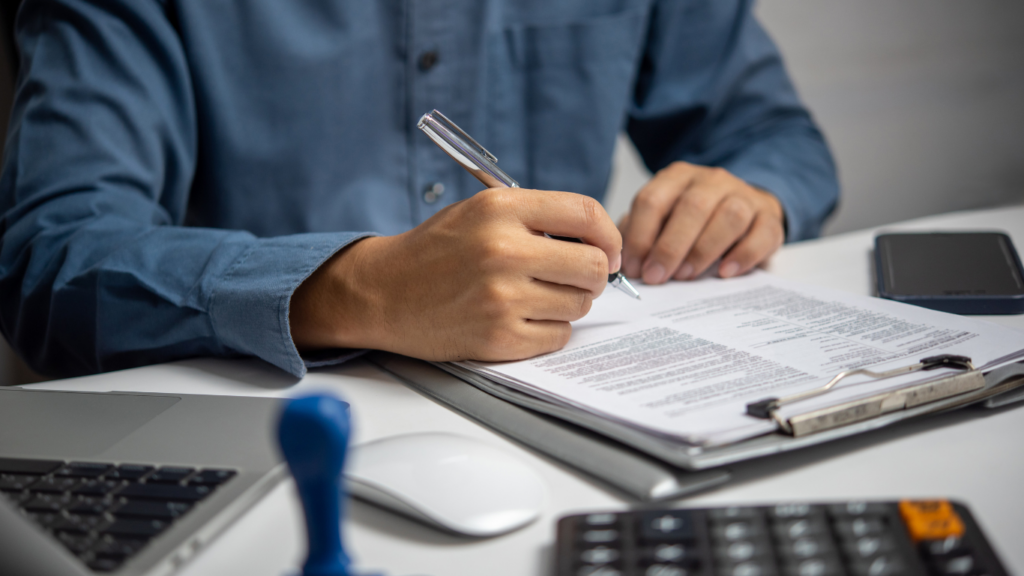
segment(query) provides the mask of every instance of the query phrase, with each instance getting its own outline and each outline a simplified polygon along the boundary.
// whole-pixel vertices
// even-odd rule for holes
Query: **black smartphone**
[[[1024,314],[1024,272],[1018,255],[1010,238],[1002,232],[959,232],[954,233],[906,233],[878,235],[875,239],[875,255],[879,296],[886,298],[956,314]]]

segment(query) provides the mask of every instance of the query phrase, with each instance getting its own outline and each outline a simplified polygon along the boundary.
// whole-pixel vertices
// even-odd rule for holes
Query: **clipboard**
[[[673,499],[723,485],[747,468],[762,465],[764,457],[785,454],[866,433],[921,416],[977,404],[989,409],[1024,400],[1024,362],[1009,364],[985,373],[971,369],[929,382],[933,386],[967,390],[934,400],[894,408],[900,402],[891,400],[886,411],[843,422],[833,420],[834,425],[798,435],[783,430],[721,447],[706,448],[683,444],[644,433],[609,420],[562,408],[500,385],[449,363],[434,364],[384,352],[370,352],[368,359],[420,393],[532,449],[599,480],[637,500],[647,502]]]

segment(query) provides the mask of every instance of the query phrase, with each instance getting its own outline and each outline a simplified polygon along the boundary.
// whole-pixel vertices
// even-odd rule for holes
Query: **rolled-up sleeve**
[[[299,284],[331,255],[366,233],[338,232],[259,238],[246,232],[184,226],[200,140],[188,66],[177,35],[160,2],[139,0],[95,3],[76,0],[26,1],[17,18],[20,72],[0,185],[0,234],[0,329],[35,369],[52,376],[71,376],[201,355],[226,356],[255,355],[299,377],[306,368],[291,339],[288,320],[289,299]]]
[[[838,201],[839,189],[835,165],[822,134],[799,99],[786,72],[780,54],[752,13],[753,0],[664,0],[656,3],[651,18],[647,44],[638,75],[627,130],[649,168],[654,172],[675,161],[723,167],[751,184],[769,191],[779,199],[785,211],[788,242],[815,237]]]

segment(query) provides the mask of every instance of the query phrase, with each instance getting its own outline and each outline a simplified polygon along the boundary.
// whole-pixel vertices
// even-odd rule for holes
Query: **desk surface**
[[[362,360],[310,374],[300,382],[256,360],[231,361],[200,359],[42,384],[38,388],[101,391],[117,390],[259,396],[284,396],[325,389],[344,396],[353,406],[356,442],[412,432],[447,431],[475,437],[513,453],[532,464],[546,481],[550,496],[542,519],[523,530],[498,538],[476,541],[446,535],[365,504],[353,502],[344,530],[348,547],[361,568],[384,569],[388,575],[533,575],[550,573],[555,519],[582,510],[626,508],[628,500],[510,442],[417,394]],[[854,439],[803,454],[756,478],[742,478],[724,488],[677,502],[689,506],[778,501],[949,496],[969,504],[1012,573],[1024,573],[1024,496],[1024,464],[1018,444],[1024,436],[1024,406],[993,411],[968,410],[911,423],[889,432],[883,441]],[[237,574],[278,576],[296,568],[303,554],[300,510],[290,482],[274,491],[182,570],[181,576]],[[767,268],[779,276],[861,294],[871,294],[872,238],[879,228],[783,247]],[[1019,250],[1024,250],[1024,206],[951,214],[887,226],[884,230],[915,230],[1000,229],[1009,232]],[[1024,330],[1024,315],[988,318]]]

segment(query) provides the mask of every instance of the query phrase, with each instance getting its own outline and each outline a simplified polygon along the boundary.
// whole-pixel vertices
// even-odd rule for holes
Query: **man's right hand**
[[[291,299],[290,321],[293,340],[302,351],[331,348],[366,348],[384,350],[432,361],[476,360],[495,361],[523,359],[562,348],[572,332],[569,323],[584,316],[607,283],[608,275],[620,269],[622,240],[619,232],[598,201],[578,194],[519,189],[490,189],[447,207],[415,229],[398,236],[365,238],[331,257],[298,288]],[[582,238],[584,245],[547,238],[543,234]]]

